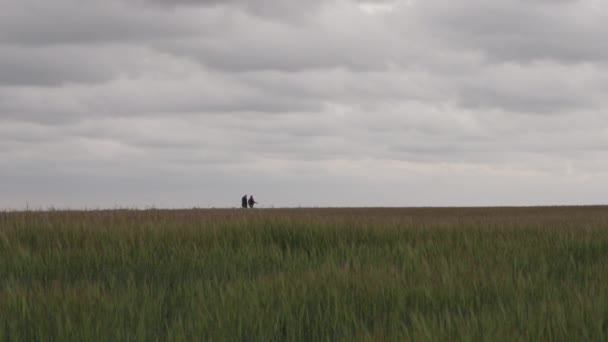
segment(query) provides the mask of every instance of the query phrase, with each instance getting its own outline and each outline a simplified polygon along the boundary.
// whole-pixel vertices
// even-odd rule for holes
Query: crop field
[[[168,340],[293,341],[514,340],[608,340],[608,207],[590,207],[362,209],[223,209],[0,212],[0,340],[54,341],[141,341]]]

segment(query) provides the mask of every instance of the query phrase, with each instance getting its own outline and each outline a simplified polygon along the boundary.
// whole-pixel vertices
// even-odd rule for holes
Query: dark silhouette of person
[[[255,201],[252,195],[251,195],[248,201],[249,208],[253,208],[254,206],[254,204],[259,203]]]
[[[247,208],[248,203],[247,199],[247,195],[245,194],[242,198],[242,208]]]

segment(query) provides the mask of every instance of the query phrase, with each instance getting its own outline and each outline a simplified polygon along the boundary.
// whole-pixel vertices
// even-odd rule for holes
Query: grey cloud
[[[602,38],[608,34],[608,26],[604,25],[608,17],[608,12],[594,7],[592,1],[495,1],[468,0],[456,2],[441,0],[419,3],[418,13],[423,21],[427,21],[428,27],[448,44],[455,46],[466,46],[472,49],[479,49],[495,60],[528,62],[538,60],[550,60],[574,63],[589,61],[604,61],[608,56],[608,45],[604,44]]]
[[[605,91],[608,87],[603,20],[608,12],[593,12],[585,1],[518,1],[444,0],[378,1],[322,0],[312,2],[111,0],[104,2],[0,0],[0,180],[0,207],[17,206],[28,200],[35,205],[90,205],[229,206],[245,192],[255,194],[267,205],[431,205],[587,203],[604,197],[608,149]]]
[[[0,22],[0,43],[22,46],[32,45],[83,44],[89,45],[110,42],[136,41],[141,44],[149,40],[172,38],[204,33],[208,29],[207,25],[213,26],[217,17],[211,12],[198,12],[194,13],[158,11],[147,7],[135,7],[116,0],[83,3],[75,0],[57,0],[52,2],[41,0],[25,0],[19,1],[1,0],[0,5],[3,13]]]
[[[369,17],[355,8],[348,8],[343,11],[335,10],[328,17],[318,20],[311,20],[305,25],[294,26],[275,22],[269,22],[250,17],[242,19],[238,24],[225,28],[220,37],[213,39],[186,39],[160,43],[156,45],[160,50],[198,61],[207,66],[221,70],[238,72],[253,71],[276,70],[292,72],[313,69],[347,68],[357,70],[385,69],[392,64],[401,64],[419,55],[415,52],[400,46],[400,40],[385,27],[381,20]],[[356,23],[358,30],[348,31],[336,29],[334,21],[340,19],[350,24]]]
[[[457,88],[461,105],[466,107],[495,108],[500,108],[512,111],[532,114],[555,113],[566,113],[582,109],[600,109],[604,101],[602,94],[606,91],[608,84],[603,68],[586,65],[566,65],[544,62],[538,62],[531,64],[495,64],[482,67],[478,75],[462,81]]]
[[[62,124],[83,120],[126,117],[203,116],[233,113],[283,113],[319,110],[324,104],[312,98],[300,97],[296,94],[266,92],[250,85],[235,83],[224,77],[200,74],[197,81],[161,80],[149,79],[139,80],[125,78],[106,83],[89,85],[83,84],[72,84],[48,89],[35,87],[0,87],[0,110],[2,118],[54,124]]]
[[[0,86],[56,86],[67,83],[97,83],[110,81],[120,73],[116,61],[109,61],[110,58],[103,48],[86,49],[46,47],[42,48],[30,47],[25,48],[10,46],[0,47]]]
[[[325,1],[321,0],[311,0],[307,1],[289,0],[278,1],[270,0],[129,0],[142,4],[152,4],[164,7],[178,7],[182,6],[199,7],[216,7],[242,10],[260,17],[278,19],[282,21],[289,19],[293,20],[305,15],[313,13]]]
[[[564,65],[553,63],[542,62],[533,64],[481,64],[462,73],[443,73],[439,76],[426,69],[393,68],[381,71],[318,70],[303,72],[248,72],[238,76],[241,81],[273,94],[297,94],[304,98],[319,99],[326,102],[348,103],[355,101],[364,107],[366,103],[391,104],[394,106],[406,101],[433,101],[456,102],[462,107],[485,110],[494,108],[523,113],[536,114],[566,113],[582,109],[599,109],[606,103],[603,95],[608,88],[608,81],[603,67],[590,65]]]
[[[463,90],[462,99],[459,104],[466,107],[483,109],[492,108],[500,108],[512,111],[531,114],[560,113],[569,112],[581,108],[594,107],[597,105],[584,98],[569,97],[562,97],[547,90],[536,89],[534,93],[527,93],[524,91],[506,91],[493,88],[487,88],[482,85]]]

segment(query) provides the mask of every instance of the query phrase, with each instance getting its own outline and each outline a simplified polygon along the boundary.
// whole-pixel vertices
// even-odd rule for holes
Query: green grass
[[[0,213],[0,340],[55,341],[254,340],[319,340],[323,341],[344,340],[558,340],[608,340],[608,207],[556,207],[552,208],[406,209],[166,210],[131,211],[127,210],[81,212],[73,211]]]

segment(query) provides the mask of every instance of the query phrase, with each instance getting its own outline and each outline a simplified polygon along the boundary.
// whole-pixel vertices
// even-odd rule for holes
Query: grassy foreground
[[[66,212],[26,212],[0,213],[0,340],[78,341],[93,340],[121,341],[130,340],[262,340],[510,340],[608,340],[608,207],[558,207],[552,208],[399,209],[174,210]]]

